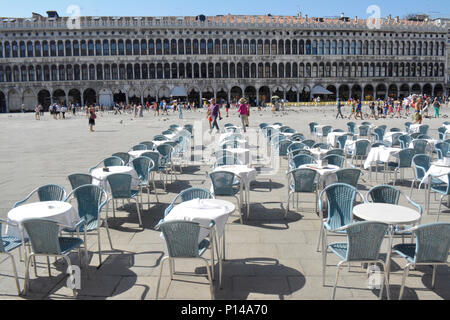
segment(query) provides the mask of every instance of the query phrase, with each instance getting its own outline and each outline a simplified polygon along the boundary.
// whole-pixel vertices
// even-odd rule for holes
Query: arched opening
[[[51,99],[50,92],[47,90],[40,90],[38,94],[38,102],[42,107],[44,111],[48,111],[48,109],[51,103]]]
[[[81,94],[79,90],[77,89],[71,89],[68,94],[68,102],[74,104],[81,104]]]
[[[252,86],[250,86],[245,89],[244,95],[247,100],[248,103],[252,106],[256,106],[256,88]]]
[[[66,104],[66,99],[64,90],[58,89],[53,92],[53,102],[56,103],[64,105]]]
[[[217,102],[220,103],[226,103],[228,100],[228,96],[227,91],[222,88],[220,88],[220,89],[216,94]]]
[[[366,85],[364,89],[364,100],[366,101],[370,101],[374,100],[374,89],[372,85]]]
[[[214,90],[210,87],[205,87],[207,88],[203,88],[202,93],[202,97],[203,101],[209,102],[208,101],[213,98],[214,98]]]
[[[156,100],[156,95],[153,89],[148,88],[144,90],[143,95],[144,104],[148,104],[147,103],[151,104],[155,102]]]
[[[33,91],[29,89],[28,89],[24,91],[23,96],[23,101],[24,107],[26,111],[33,111],[35,107],[36,103],[36,99],[35,95]]]
[[[289,102],[297,102],[297,89],[294,87],[292,87],[287,91],[286,96],[286,100]]]
[[[6,98],[3,92],[0,91],[0,113],[5,113],[7,112],[6,105]]]
[[[233,87],[230,92],[231,101],[234,103],[237,103],[240,98],[242,98],[243,94],[242,89],[239,87]]]
[[[113,94],[113,99],[114,103],[119,104],[125,104],[126,102],[126,94],[121,91],[120,91]]]
[[[429,84],[425,84],[423,88],[423,95],[426,95],[428,97],[432,95],[432,86]]]
[[[398,97],[398,89],[396,85],[392,84],[391,84],[388,89],[388,96],[392,98],[397,99]]]
[[[8,95],[9,111],[12,112],[17,112],[21,110],[21,99],[19,93],[14,89],[13,89],[9,91]]]
[[[96,93],[94,89],[89,88],[84,91],[83,98],[85,105],[89,105],[96,104],[97,102]]]
[[[270,102],[270,91],[269,87],[265,86],[264,86],[259,89],[259,100],[258,104],[262,105],[263,104],[267,102]]]
[[[411,93],[416,95],[420,95],[421,93],[421,88],[419,84],[414,84],[411,89]]]
[[[303,87],[303,88],[299,98],[300,102],[309,102],[310,100],[310,91],[311,91],[309,87],[307,86]]]
[[[443,86],[441,84],[437,84],[436,86],[435,84],[434,92],[434,96],[437,97],[441,97],[443,94]]]
[[[376,98],[379,99],[383,99],[383,101],[386,97],[387,92],[386,91],[386,86],[383,84],[381,84],[376,87]]]
[[[195,102],[197,106],[201,106],[200,101],[200,92],[193,88],[188,93],[188,100],[190,103]]]
[[[402,99],[408,96],[409,96],[409,88],[408,84],[404,84],[400,87],[399,96]]]
[[[333,93],[326,96],[327,99],[325,100],[330,101],[336,101],[337,99],[337,90],[335,86],[333,85],[328,85],[326,89],[331,92]]]
[[[362,90],[360,86],[358,85],[353,85],[352,88],[352,98],[355,99],[361,99],[362,97]]]
[[[163,87],[159,89],[158,94],[159,101],[164,101],[168,102],[172,99],[170,99],[171,94],[171,90],[167,87]]]
[[[350,96],[349,88],[348,85],[341,85],[339,88],[339,97],[342,101],[346,101],[349,100]]]
[[[134,105],[134,104],[138,105],[141,104],[140,92],[138,90],[131,88],[128,93],[129,100],[129,104]]]

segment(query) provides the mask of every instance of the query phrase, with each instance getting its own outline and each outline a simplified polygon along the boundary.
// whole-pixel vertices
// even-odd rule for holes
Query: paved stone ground
[[[329,253],[326,286],[322,286],[321,255],[316,249],[320,223],[314,211],[314,196],[301,198],[299,210],[291,209],[287,220],[283,220],[287,198],[285,170],[288,163],[283,159],[279,173],[271,177],[262,176],[252,185],[251,198],[252,217],[241,225],[237,215],[231,216],[226,227],[227,241],[227,260],[224,264],[223,290],[215,287],[216,299],[330,299],[338,259]],[[183,121],[179,120],[177,114],[156,118],[150,112],[142,119],[135,119],[130,115],[99,114],[95,133],[88,132],[87,118],[81,115],[64,120],[54,120],[47,114],[39,121],[35,121],[33,114],[0,115],[0,217],[5,218],[15,201],[22,199],[35,187],[49,183],[59,184],[71,191],[67,175],[85,172],[99,161],[116,152],[129,150],[133,145],[152,138],[174,123],[180,124],[193,123],[197,120],[207,122],[203,113],[185,112]],[[152,196],[150,209],[145,205],[142,213],[144,230],[139,228],[135,206],[126,205],[119,208],[116,219],[109,217],[114,249],[109,248],[106,232],[102,227],[103,264],[98,269],[97,236],[89,236],[89,279],[84,269],[80,290],[77,299],[154,299],[161,261],[166,251],[165,244],[154,227],[163,216],[164,210],[179,192],[191,186],[209,188],[210,184],[205,174],[211,167],[194,165],[186,169],[184,173],[168,186],[167,194],[158,186],[160,204]],[[253,129],[261,122],[281,122],[305,134],[309,132],[308,123],[314,121],[345,130],[348,120],[335,120],[335,107],[320,108],[312,107],[273,116],[270,111],[253,111],[250,120]],[[167,264],[163,275],[160,296],[166,299],[210,299],[204,268],[199,262],[176,262],[177,271],[197,273],[197,277],[177,276],[168,289],[169,281]],[[436,287],[431,289],[431,267],[419,267],[410,273],[404,299],[450,299],[450,270],[447,266],[438,268]],[[38,260],[38,278],[32,272],[31,291],[24,299],[72,299],[72,292],[66,286],[65,264],[59,262],[52,264],[52,277],[48,277],[45,261]],[[342,270],[336,299],[377,299],[379,291],[366,289],[366,271],[359,266]],[[0,264],[0,299],[17,299],[9,260]],[[394,256],[391,277],[391,295],[394,300],[398,298],[404,261]],[[437,137],[437,130],[450,112],[447,107],[442,107],[443,118],[424,121],[431,126],[430,134]],[[372,121],[394,127],[404,128],[403,124],[408,118]],[[364,193],[371,187],[382,183],[368,179],[366,173],[358,189]],[[433,200],[430,215],[424,214],[423,223],[435,222],[438,204]],[[24,265],[14,252],[19,271],[20,283],[23,289]],[[413,196],[415,200],[423,204],[424,191],[415,189]],[[227,121],[238,125],[240,121],[236,115],[219,122],[222,127]],[[450,221],[450,210],[445,206],[442,221]],[[402,191],[409,192],[409,181],[400,182]],[[72,254],[72,262],[77,263],[77,254]],[[412,171],[406,174],[406,181],[412,177]],[[388,249],[385,241],[382,252]],[[329,241],[343,239],[336,236]]]

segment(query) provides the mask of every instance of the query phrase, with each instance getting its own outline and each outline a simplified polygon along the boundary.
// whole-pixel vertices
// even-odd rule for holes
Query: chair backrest
[[[279,127],[283,126],[283,124],[279,122],[273,123],[274,126],[281,126]]]
[[[419,128],[419,130],[420,134],[424,134],[426,135],[428,134],[429,126],[429,125],[424,124],[426,125],[421,125]]]
[[[73,174],[68,176],[69,181],[73,190],[83,185],[92,184],[93,178],[91,175],[87,174]]]
[[[362,122],[362,125],[366,126],[370,126],[371,124],[371,122]]]
[[[305,138],[303,134],[299,133],[295,133],[290,137],[288,138],[289,140],[294,141],[301,141],[305,140]]]
[[[190,132],[191,135],[193,131],[193,125],[186,124],[188,125],[184,125],[184,129],[185,129]]]
[[[375,148],[383,146],[384,146],[386,145],[382,142],[375,142],[377,143],[373,143],[371,146],[371,148]]]
[[[358,184],[359,179],[361,175],[361,171],[360,169],[352,168],[348,168],[344,169],[341,169],[335,172],[338,180],[338,183],[342,183],[347,184],[356,188]]]
[[[392,128],[391,127],[390,132],[401,132],[401,129],[397,128]]]
[[[66,193],[63,187],[55,184],[48,184],[50,185],[45,185],[38,188],[37,191],[38,197],[40,202],[51,201],[63,201],[66,196]]]
[[[359,126],[359,136],[362,137],[367,137],[368,135],[368,134],[370,127],[366,125],[361,125],[363,126]]]
[[[383,203],[387,204],[398,205],[400,199],[401,191],[393,186],[387,185],[380,185],[372,188],[368,191],[365,197],[366,202],[379,203]]]
[[[349,132],[351,133],[355,133],[355,129],[356,123],[352,122],[348,122],[350,123],[347,123],[348,131]]]
[[[268,124],[266,123],[261,123],[259,126],[260,129],[262,129],[268,126]]]
[[[123,161],[125,165],[129,163],[130,159],[130,157],[129,153],[121,152],[117,152],[119,153],[115,153],[111,156],[117,157],[123,160]]]
[[[170,145],[166,144],[162,144],[157,147],[157,151],[161,154],[160,166],[164,166],[171,162],[172,153],[173,151],[173,147]]]
[[[143,184],[148,184],[149,180],[149,172],[151,172],[155,167],[155,165],[152,159],[144,156],[142,156],[133,160],[132,163],[135,170],[142,185]]]
[[[315,148],[319,148],[324,150],[328,150],[328,145],[324,143],[317,143],[311,147],[314,149]]]
[[[291,128],[288,126],[282,126],[279,130],[280,132],[284,132],[289,129]]]
[[[118,174],[114,174],[108,175],[106,179],[109,184],[111,192],[112,198],[117,199],[131,198],[131,182],[132,178],[130,174],[116,173]]]
[[[442,159],[447,156],[449,151],[450,151],[450,144],[446,142],[440,142],[435,144],[435,149],[437,152],[438,158],[441,159]]]
[[[413,140],[418,138],[418,137],[422,134],[417,132],[415,133],[410,134],[411,139]]]
[[[311,122],[313,123],[309,123],[310,133],[315,133],[316,131],[315,127],[319,124],[315,122]]]
[[[438,263],[445,263],[448,258],[450,247],[450,223],[434,223],[431,224],[419,226],[415,232],[416,236],[416,242],[415,263],[425,263],[429,262]]]
[[[408,134],[411,125],[413,124],[410,122],[405,122],[404,126],[405,124],[405,132],[407,132]]]
[[[173,130],[180,128],[180,126],[176,124],[172,124],[174,125],[170,125],[169,128]]]
[[[166,130],[162,132],[162,135],[169,135],[174,134],[174,131],[172,130]]]
[[[278,146],[279,146],[279,156],[287,156],[288,154],[288,148],[292,143],[292,141],[288,140],[284,140],[280,142]]]
[[[28,237],[32,247],[33,253],[37,254],[41,254],[60,255],[61,251],[59,239],[59,226],[57,222],[43,219],[31,219],[29,220],[25,220],[22,224],[28,235]]]
[[[237,177],[234,173],[230,172],[224,172],[220,171],[218,172],[213,172],[209,175],[211,180],[215,196],[231,196],[236,194],[236,187],[232,185]]]
[[[167,141],[170,140],[166,137],[162,135],[156,135],[153,139],[153,141]]]
[[[210,191],[205,189],[199,188],[190,188],[181,192],[181,193],[176,197],[181,199],[181,202],[184,202],[196,199],[212,199],[214,198]]]
[[[431,158],[427,155],[423,154],[413,156],[412,165],[414,169],[416,177],[416,179],[422,180],[429,169],[430,167]]]
[[[323,127],[322,128],[322,133],[323,137],[327,137],[330,132],[332,132],[333,128],[330,126],[325,126]]]
[[[156,171],[159,167],[160,160],[161,156],[159,152],[155,151],[149,151],[142,154],[141,157],[145,157],[149,158],[153,161],[154,165],[151,170],[152,172],[152,170]]]
[[[289,165],[290,169],[296,169],[301,166],[307,164],[311,164],[314,162],[314,158],[310,155],[304,154],[299,154],[294,157],[289,161]]]
[[[322,160],[327,160],[328,162],[328,164],[337,166],[340,168],[342,168],[344,164],[345,159],[343,156],[335,154],[330,155],[324,156]]]
[[[176,258],[193,258],[199,256],[199,246],[198,242],[199,238],[200,226],[198,223],[186,221],[168,221],[170,222],[165,222],[159,225],[159,229],[162,231],[167,247],[169,257]]]
[[[333,132],[336,133],[341,133],[346,132],[344,130],[340,129],[334,129]]]
[[[145,145],[147,148],[147,150],[153,150],[154,146],[154,143],[150,141],[143,141],[145,142],[141,142],[140,145]]]
[[[330,155],[334,155],[345,156],[345,152],[341,149],[331,149],[333,150],[329,150],[326,154],[326,156]]]
[[[307,146],[304,144],[299,142],[295,142],[291,144],[287,149],[287,150],[289,153],[295,150],[302,150],[306,148]]]
[[[384,134],[384,130],[380,128],[376,127],[373,131],[376,137],[376,140],[379,141],[383,141]]]
[[[318,173],[317,171],[312,169],[306,168],[302,168],[300,169],[295,169],[289,172],[293,179],[294,183],[294,188],[295,192],[315,192],[317,187]]]
[[[306,145],[310,148],[314,146],[316,142],[313,140],[303,140],[302,143]]]
[[[365,221],[352,224],[346,229],[347,233],[348,247],[346,261],[371,261],[378,260],[381,246],[384,238],[388,229],[388,225],[383,223]]]
[[[387,128],[387,126],[385,125],[381,125],[376,127],[383,130],[383,133],[385,133]]]
[[[366,156],[368,153],[371,146],[370,141],[366,140],[357,140],[355,144],[355,155],[358,156]]]
[[[108,198],[107,194],[105,190],[98,186],[92,185],[84,185],[72,191],[72,193],[67,197],[66,202],[72,196],[77,199],[77,204],[79,217],[87,223],[94,221],[99,219],[99,215],[102,208],[106,203]]]
[[[403,135],[402,133],[398,132],[399,133],[394,133],[392,136],[392,146],[400,146],[400,144],[399,137]]]
[[[400,136],[399,137],[400,147],[403,149],[409,148],[409,146],[412,141],[411,137],[408,135],[402,135]]]
[[[352,218],[353,206],[356,195],[356,188],[350,185],[341,183],[337,183],[328,186],[321,192],[320,199],[322,199],[323,194],[327,194],[328,212],[328,216],[326,222],[331,229],[337,229],[347,225],[351,223]],[[319,200],[320,212],[322,207],[322,202]]]
[[[133,152],[134,151],[141,151],[149,149],[147,147],[147,145],[143,144],[139,144],[132,147]]]
[[[348,140],[348,135],[341,135],[343,136],[338,136],[337,139],[339,146],[340,149],[343,150],[344,150],[346,144],[347,138]]]
[[[428,135],[424,134],[420,134],[417,138],[418,139],[426,139],[424,140],[429,139],[433,139]]]
[[[439,140],[443,140],[447,131],[447,128],[445,127],[442,127],[438,128],[438,138]]]
[[[399,152],[398,155],[399,159],[398,166],[400,168],[410,168],[412,164],[412,160],[415,155],[415,153],[414,149],[413,149],[407,148],[409,149],[404,149]]]
[[[295,150],[291,151],[288,155],[289,159],[291,159],[298,155],[306,155],[313,156],[310,150],[304,149],[300,150]]]
[[[284,131],[281,132],[286,133],[296,133],[296,130],[291,128],[287,128],[289,129],[285,129]]]
[[[417,140],[413,140],[413,144],[415,153],[418,154],[425,154],[426,152],[426,148],[428,144],[428,142],[427,140],[419,139],[415,139]]]
[[[118,166],[123,166],[125,165],[124,161],[120,158],[115,156],[111,156],[113,157],[109,157],[103,160],[103,163],[105,167]]]

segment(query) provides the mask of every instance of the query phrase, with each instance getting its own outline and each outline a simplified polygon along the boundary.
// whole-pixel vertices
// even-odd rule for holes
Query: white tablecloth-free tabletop
[[[420,220],[421,216],[419,212],[411,208],[402,206],[382,203],[368,203],[364,204],[358,205],[353,208],[353,214],[359,218],[364,220],[369,221],[385,223],[390,225],[405,224],[412,224]]]
[[[302,168],[311,169],[317,171],[320,177],[320,181],[321,187],[324,187],[334,183],[337,181],[337,177],[335,173],[340,169],[339,167],[334,165],[330,165],[326,166],[326,169],[321,166],[317,164],[306,164],[299,167],[300,168],[304,169]]]
[[[69,227],[74,225],[80,221],[77,211],[73,207],[69,202],[51,201],[49,202],[40,202],[25,204],[10,210],[7,215],[8,220],[18,224],[20,228],[8,226],[6,231],[7,235],[21,238],[22,221],[30,219],[39,219],[41,218],[51,220]],[[26,232],[23,236],[27,237]]]
[[[345,132],[332,132],[328,134],[327,139],[327,144],[331,146],[336,147],[337,145],[337,137],[342,136],[348,134]]]
[[[137,151],[129,151],[128,153],[130,156],[130,162],[135,159],[140,157],[143,154],[147,152],[151,151],[153,150],[139,150]]]
[[[441,161],[439,162],[435,162],[437,163],[431,165],[429,169],[426,173],[424,177],[421,182],[421,184],[428,183],[429,177],[429,176],[433,176],[433,178],[437,178],[445,183],[449,183],[447,174],[450,173],[450,166],[445,164]]]
[[[380,161],[385,163],[389,161],[389,160],[392,156],[394,157],[398,155],[398,153],[403,149],[399,148],[378,147],[376,148],[372,148],[370,151],[364,164],[364,168],[367,169],[371,168],[371,163],[376,161]]]
[[[93,184],[105,189],[110,193],[110,188],[106,181],[107,176],[117,173],[125,173],[131,175],[132,178],[131,183],[131,189],[137,189],[139,184],[139,180],[138,176],[136,172],[133,167],[127,166],[113,166],[109,168],[109,172],[103,171],[103,168],[98,168],[92,171],[91,175],[96,179],[93,179]]]
[[[179,220],[196,222],[205,227],[209,227],[211,220],[215,221],[217,233],[219,239],[224,234],[226,222],[227,222],[229,215],[233,213],[235,209],[235,205],[232,203],[227,201],[215,199],[195,199],[193,200],[184,202],[178,205],[176,205],[164,219],[165,222]],[[209,235],[209,231],[201,227],[199,237],[199,243]]]

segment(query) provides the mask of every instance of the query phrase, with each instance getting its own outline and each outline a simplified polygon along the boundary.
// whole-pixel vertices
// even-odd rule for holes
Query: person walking
[[[358,99],[356,104],[358,105],[356,107],[355,120],[357,120],[358,114],[361,118],[362,121],[363,119],[362,108],[362,104],[360,100]]]
[[[338,112],[336,118],[337,120],[339,116],[343,119],[344,119],[344,117],[341,111],[342,105],[340,99],[337,99],[337,110]]]
[[[179,119],[183,119],[183,106],[180,102],[177,106],[178,111],[179,115]]]
[[[433,104],[434,108],[434,116],[435,118],[439,118],[440,108],[441,105],[437,97],[434,100]]]
[[[95,112],[95,109],[91,106],[89,109],[89,126],[90,132],[94,132],[93,127],[94,129],[96,116]]]
[[[354,101],[352,101],[351,104],[351,113],[348,118],[349,119],[351,119],[352,115],[353,116],[356,118],[355,112],[356,106]]]
[[[373,118],[373,119],[377,120],[377,118],[375,108],[375,103],[376,102],[372,101],[369,106],[370,112],[370,114],[368,118],[369,119]]]
[[[40,112],[39,105],[36,105],[35,110],[35,118],[36,120],[40,120]]]
[[[210,101],[210,105],[209,108],[211,113],[212,123],[210,129],[210,133],[212,133],[213,129],[216,128],[218,133],[220,132],[220,128],[219,128],[217,120],[221,120],[220,108],[218,104],[216,104],[216,102],[214,98],[213,97]]]
[[[65,114],[67,110],[67,107],[64,105],[62,105],[61,110],[62,115],[62,119],[65,119]]]
[[[237,111],[238,112],[241,119],[242,125],[245,134],[246,132],[246,120],[248,112],[248,107],[244,98],[241,98],[239,101],[239,107]]]

